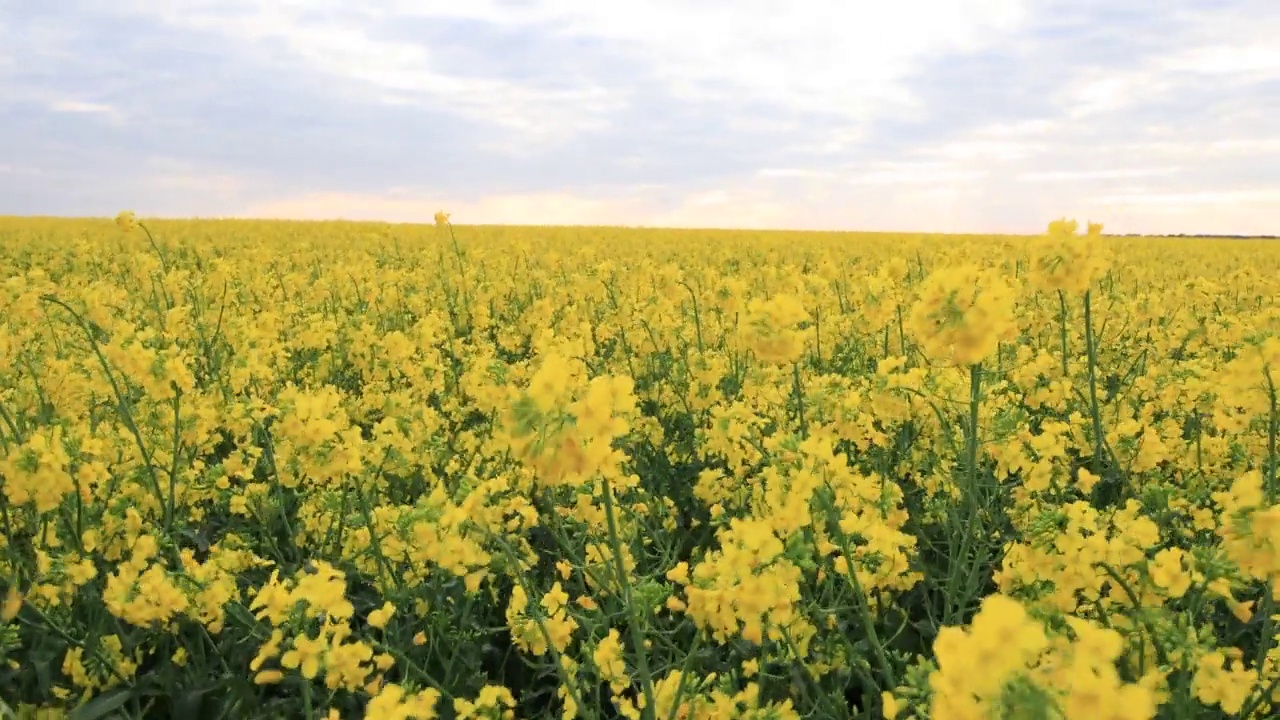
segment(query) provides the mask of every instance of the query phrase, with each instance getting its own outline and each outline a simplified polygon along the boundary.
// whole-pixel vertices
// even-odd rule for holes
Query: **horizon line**
[[[1019,238],[1040,236],[1045,232],[1021,232],[926,230],[870,230],[823,228],[810,228],[642,225],[585,223],[532,224],[526,223],[477,222],[457,223],[450,221],[449,225],[460,228],[546,229],[553,228],[691,231],[828,234],[889,235],[937,235],[961,237],[992,237]],[[210,216],[137,215],[139,221],[184,222],[257,222],[303,224],[333,224],[430,227],[437,223],[427,220],[417,221],[333,218],[300,218],[235,215]],[[1280,235],[1272,234],[1204,233],[1108,233],[1104,230],[1101,236],[1119,238],[1280,239]],[[0,214],[0,220],[97,221],[114,222],[114,215],[22,215]]]

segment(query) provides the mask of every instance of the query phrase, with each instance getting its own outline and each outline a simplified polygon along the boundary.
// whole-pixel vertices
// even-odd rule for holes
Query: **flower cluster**
[[[0,219],[0,689],[14,714],[246,717],[723,720],[734,718],[1271,718],[1280,706],[1280,316],[1274,242],[1103,237],[1100,225],[1058,219],[1037,238],[456,226],[443,210],[425,225],[235,221]]]

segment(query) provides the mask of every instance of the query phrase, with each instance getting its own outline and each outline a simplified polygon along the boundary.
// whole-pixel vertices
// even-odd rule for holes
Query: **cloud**
[[[1160,63],[1165,71],[1181,72],[1232,78],[1238,80],[1273,79],[1280,74],[1280,49],[1273,43],[1256,42],[1248,44],[1217,44],[1196,48],[1166,58]]]
[[[1242,228],[1280,230],[1280,204],[1269,204],[1280,185],[1280,54],[1274,48],[1280,22],[1268,0],[1172,0],[1159,8],[1097,0],[914,0],[872,6],[826,0],[794,7],[764,0],[601,4],[585,0],[387,0],[373,4],[346,0],[122,0],[114,4],[70,0],[56,9],[32,3],[10,5],[0,23],[0,149],[0,212],[113,213],[123,206],[158,214],[324,216],[425,220],[443,206],[460,222],[683,224],[715,226],[1037,232],[1049,218],[1071,213],[1105,222],[1109,230],[1235,232]]]
[[[1121,232],[1141,232],[1161,234],[1211,234],[1274,235],[1278,233],[1274,210],[1280,202],[1280,187],[1243,188],[1174,193],[1164,193],[1145,186],[1091,198],[1091,204],[1098,209],[1098,217],[1106,217],[1109,230]]]
[[[1265,188],[1222,191],[1210,191],[1183,193],[1153,193],[1145,191],[1135,191],[1098,197],[1098,201],[1105,204],[1132,206],[1147,206],[1152,205],[1169,208],[1175,211],[1190,211],[1193,206],[1231,204],[1241,206],[1250,205],[1273,204],[1280,201],[1280,188]]]
[[[360,194],[322,193],[251,204],[245,214],[252,217],[307,219],[375,220],[390,222],[431,222],[435,212],[443,209],[469,223],[528,225],[552,224],[567,225],[599,225],[638,222],[645,216],[638,201],[618,198],[593,198],[553,192],[492,195],[472,200],[428,196],[403,191],[376,195]]]
[[[56,112],[102,114],[114,114],[116,111],[110,105],[72,100],[59,100],[50,104],[50,109]]]
[[[1029,172],[1017,176],[1018,181],[1037,182],[1073,182],[1085,180],[1124,179],[1165,176],[1178,172],[1181,168],[1177,166],[1151,168],[1119,168],[1084,171],[1065,171]]]
[[[913,106],[913,97],[901,81],[918,58],[981,47],[1015,29],[1026,13],[1021,0],[910,0],[882,7],[872,16],[838,0],[823,0],[802,12],[779,12],[777,3],[761,0],[714,0],[692,6],[671,0],[608,6],[587,0],[540,0],[518,4],[503,2],[392,2],[375,6],[346,2],[280,2],[269,4],[199,0],[131,0],[117,6],[117,11],[226,42],[274,67],[296,66],[338,82],[355,95],[381,103],[431,105],[507,131],[508,142],[495,145],[511,151],[524,142],[557,143],[582,132],[600,130],[638,102],[636,91],[655,83],[675,101],[765,105],[784,115],[817,114],[856,123]],[[537,37],[520,68],[503,68],[519,78],[503,77],[457,63],[458,58],[475,58],[475,43],[485,43],[483,56],[508,53],[530,35]],[[431,43],[410,38],[401,28],[423,26]],[[561,63],[564,56],[578,57],[582,63]]]
[[[302,69],[336,85],[334,90],[362,101],[393,105],[425,105],[459,115],[471,121],[490,124],[526,142],[551,143],[563,141],[577,133],[600,127],[606,117],[626,104],[624,94],[593,81],[557,82],[553,79],[524,82],[461,71],[449,72],[440,49],[424,43],[388,37],[403,18],[371,6],[350,2],[283,2],[270,4],[192,0],[169,2],[135,0],[121,4],[116,11],[160,21],[167,28],[188,31],[235,47],[265,67],[277,69]],[[518,143],[494,139],[505,149],[515,149]]]
[[[974,48],[1016,27],[1023,15],[1022,2],[981,0],[921,3],[917,0],[884,5],[872,16],[845,2],[830,0],[808,4],[803,12],[781,12],[777,3],[754,0],[726,0],[694,4],[670,1],[609,6],[588,2],[535,2],[527,15],[514,14],[515,23],[525,26],[550,25],[553,33],[570,37],[603,40],[629,48],[656,77],[681,97],[729,99],[738,97],[772,104],[792,112],[812,112],[864,119],[892,109],[895,102],[910,103],[910,94],[898,83],[919,56]],[[502,16],[481,4],[427,3],[435,10],[484,8],[476,15],[493,19]]]
[[[116,124],[123,123],[125,119],[124,115],[116,108],[109,104],[70,99],[59,99],[50,102],[48,106],[51,111],[57,113],[76,114],[100,116]]]
[[[0,175],[21,176],[38,176],[44,173],[37,168],[33,168],[4,163],[0,165]]]

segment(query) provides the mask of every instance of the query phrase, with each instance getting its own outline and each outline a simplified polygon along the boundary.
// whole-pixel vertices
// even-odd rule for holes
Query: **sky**
[[[427,221],[442,208],[458,223],[572,224],[1015,233],[1041,232],[1057,216],[1102,222],[1109,233],[1280,234],[1280,3],[1275,0],[686,0],[446,0],[0,0],[0,214],[106,216],[131,208],[141,216],[327,218]]]

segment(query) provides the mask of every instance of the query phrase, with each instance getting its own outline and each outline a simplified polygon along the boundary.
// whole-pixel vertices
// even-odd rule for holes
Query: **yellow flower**
[[[17,589],[16,585],[10,585],[7,591],[2,605],[0,605],[0,621],[9,622],[13,620],[17,615],[23,604],[23,594]]]
[[[569,595],[562,589],[560,581],[556,581],[550,590],[545,594],[540,603],[549,615],[554,615],[562,610],[569,601]]]
[[[1061,219],[1050,222],[1045,236],[1033,242],[1033,259],[1031,273],[1033,282],[1042,289],[1077,294],[1084,292],[1105,270],[1101,237],[1102,225],[1098,223],[1088,223],[1086,235],[1077,235],[1079,224],[1074,220]]]
[[[97,576],[97,569],[92,560],[85,559],[67,568],[66,572],[69,579],[77,586],[81,586],[86,584]]]
[[[802,357],[805,347],[805,338],[798,326],[810,319],[801,301],[792,294],[779,294],[767,300],[756,298],[748,303],[746,318],[742,326],[742,337],[745,347],[753,352],[762,363],[774,365],[783,365],[796,362]]]
[[[610,629],[606,637],[599,642],[593,653],[592,658],[602,681],[609,683],[613,692],[617,694],[630,685],[630,680],[627,674],[619,633],[616,629]]]
[[[1223,667],[1228,657],[1221,651],[1214,651],[1201,655],[1192,682],[1192,691],[1201,702],[1210,705],[1219,705],[1224,712],[1234,715],[1238,713],[1257,682],[1257,675],[1245,668],[1243,663],[1239,658],[1232,661],[1229,669]]]
[[[939,362],[967,366],[981,363],[996,352],[1000,343],[1012,341],[1016,336],[1017,328],[1012,289],[995,271],[969,264],[937,269],[925,279],[919,289],[919,298],[912,309],[907,322],[928,358]]]
[[[394,605],[388,601],[383,604],[380,608],[369,613],[367,620],[369,625],[380,630],[385,628],[396,609]]]
[[[284,676],[282,672],[278,670],[265,670],[257,673],[253,679],[254,683],[259,685],[278,684],[283,680]]]
[[[138,223],[134,211],[122,211],[115,217],[115,222],[119,228],[125,232],[130,232],[137,227]]]
[[[885,720],[894,720],[900,711],[900,705],[898,701],[892,693],[888,691],[881,692],[882,708],[882,713]]]
[[[299,635],[293,639],[292,648],[284,653],[280,659],[281,666],[288,669],[299,669],[303,677],[309,680],[314,678],[318,675],[328,648],[326,642],[321,638],[312,638],[306,635]]]
[[[1180,598],[1185,594],[1192,584],[1191,575],[1183,566],[1186,553],[1177,547],[1159,551],[1150,563],[1150,572],[1152,580],[1156,585],[1166,590],[1171,598]]]
[[[509,690],[502,686],[487,685],[482,688],[474,701],[458,697],[454,701],[454,709],[459,720],[509,720],[514,717],[515,698]]]
[[[1101,478],[1087,469],[1082,467],[1077,472],[1077,484],[1082,492],[1087,494],[1091,492]]]
[[[572,635],[579,625],[575,620],[566,614],[565,610],[562,608],[554,614],[544,619],[543,623],[554,647],[561,652],[565,651],[572,639]]]

